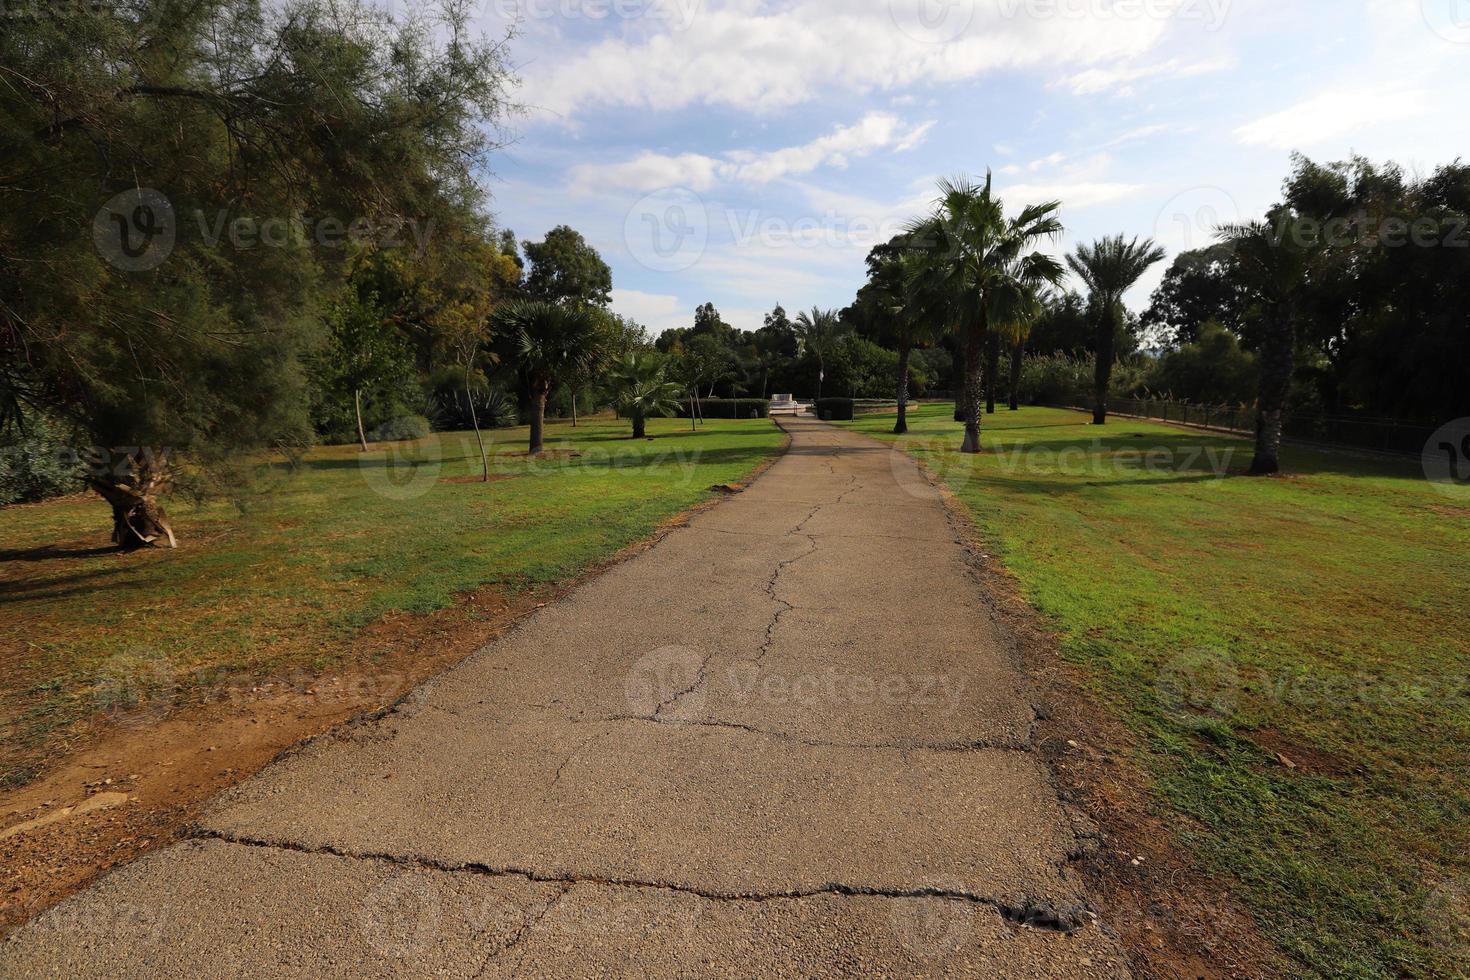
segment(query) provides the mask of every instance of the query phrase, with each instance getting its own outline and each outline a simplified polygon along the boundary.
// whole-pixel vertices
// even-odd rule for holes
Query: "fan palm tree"
[[[529,452],[533,455],[543,452],[545,408],[549,394],[554,385],[585,370],[598,355],[599,339],[604,333],[605,312],[594,308],[534,300],[521,300],[503,306],[497,311],[496,320],[501,333],[514,339],[517,365],[530,390],[532,412],[530,421]]]
[[[632,421],[632,439],[646,438],[646,419],[651,416],[667,416],[676,413],[683,392],[679,384],[668,379],[664,362],[654,352],[646,350],[633,350],[612,369],[609,380],[615,392],[615,403]]]
[[[936,342],[945,331],[943,295],[938,290],[941,279],[925,253],[908,250],[899,252],[876,264],[871,279],[874,300],[886,328],[884,332],[895,342],[898,355],[896,390],[898,409],[894,434],[907,433],[907,410],[910,378],[909,373],[912,350]]]
[[[1038,251],[1029,251],[1039,240],[1057,237],[1063,229],[1057,214],[1061,202],[1051,201],[1029,206],[1010,219],[1005,216],[1003,203],[994,193],[989,172],[982,186],[963,176],[940,181],[940,197],[931,216],[916,223],[909,229],[914,240],[933,250],[931,261],[937,266],[964,344],[964,412],[965,436],[960,452],[979,453],[980,443],[983,360],[992,322],[1009,323],[1025,309],[1038,284],[1057,284],[1065,273],[1058,260]]]
[[[799,313],[794,325],[800,342],[805,350],[818,358],[819,374],[816,397],[820,401],[825,373],[825,357],[834,342],[845,330],[836,310],[824,310],[814,307],[811,311]]]
[[[993,324],[999,342],[1004,343],[1009,350],[1010,366],[1008,409],[1016,412],[1019,408],[1019,393],[1025,348],[1033,326],[1043,308],[1043,293],[1040,284],[1032,283],[1028,294],[1017,308],[1013,309],[1010,316]]]
[[[1280,472],[1279,456],[1285,408],[1295,370],[1297,304],[1321,249],[1318,236],[1299,232],[1300,217],[1283,206],[1272,211],[1265,221],[1224,226],[1218,230],[1222,242],[1233,249],[1236,265],[1253,301],[1253,312],[1261,324],[1256,444],[1249,475],[1270,475]]]
[[[1108,392],[1115,355],[1115,338],[1124,325],[1125,312],[1122,297],[1150,267],[1165,258],[1165,251],[1150,239],[1126,241],[1122,235],[1102,239],[1090,245],[1081,245],[1067,259],[1069,266],[1089,289],[1099,311],[1096,339],[1096,360],[1094,384],[1094,425],[1106,424]]]

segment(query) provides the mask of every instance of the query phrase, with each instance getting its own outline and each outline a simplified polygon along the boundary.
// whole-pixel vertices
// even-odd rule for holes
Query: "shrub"
[[[1023,359],[1019,399],[1027,404],[1054,405],[1064,404],[1085,405],[1092,403],[1095,357],[1090,353],[1080,356],[1057,353]],[[1149,363],[1136,358],[1124,358],[1115,363],[1110,382],[1110,394],[1115,397],[1136,397],[1147,391]]]
[[[704,417],[722,419],[753,419],[769,417],[770,401],[766,399],[702,399],[699,403]],[[690,406],[687,397],[680,402],[679,418],[689,418]]]
[[[829,421],[853,420],[855,412],[855,403],[853,398],[824,398],[817,401],[814,406],[814,410],[819,418]]]
[[[428,419],[421,415],[403,415],[380,424],[368,433],[369,442],[389,442],[419,440],[430,435],[431,428]]]
[[[0,442],[0,505],[22,502],[32,502],[79,491],[84,488],[85,464],[75,449],[66,444],[61,428],[42,418],[31,419],[24,435],[16,433]]]

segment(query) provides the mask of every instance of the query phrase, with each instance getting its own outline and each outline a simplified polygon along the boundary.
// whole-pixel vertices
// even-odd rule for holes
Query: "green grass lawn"
[[[1417,464],[1298,449],[1284,452],[1287,479],[1244,478],[1252,448],[1241,439],[1118,418],[1100,431],[1078,412],[1033,408],[986,417],[985,454],[966,458],[955,452],[961,433],[948,405],[925,405],[901,445],[949,483],[1032,603],[1059,632],[1064,655],[1082,667],[1098,693],[1137,733],[1161,799],[1204,866],[1236,877],[1263,930],[1317,976],[1470,976],[1470,630],[1470,502],[1446,498],[1425,481]],[[851,427],[892,441],[890,416],[860,417]]]
[[[629,423],[598,419],[548,426],[549,460],[525,458],[526,429],[493,431],[493,483],[463,482],[481,471],[472,433],[445,434],[360,454],[353,446],[313,450],[294,473],[280,461],[268,467],[240,499],[193,506],[175,499],[169,506],[181,547],[120,556],[107,550],[111,513],[96,497],[84,496],[0,510],[0,730],[4,783],[28,780],[62,739],[106,707],[121,674],[139,683],[198,684],[267,671],[337,668],[358,631],[393,611],[426,612],[452,605],[457,594],[490,584],[511,592],[571,578],[653,532],[663,520],[710,497],[710,487],[740,480],[784,445],[784,435],[769,421],[710,421],[693,434],[686,421],[652,420],[647,441],[631,441]]]

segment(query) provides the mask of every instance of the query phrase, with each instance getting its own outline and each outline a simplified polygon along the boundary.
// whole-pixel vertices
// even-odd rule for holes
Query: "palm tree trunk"
[[[822,390],[825,373],[824,362],[823,358],[819,354],[819,373],[816,392],[816,400],[820,402],[822,395]]]
[[[532,390],[532,413],[530,421],[529,446],[529,455],[536,456],[544,451],[544,429],[545,411],[550,389],[549,384],[538,384]]]
[[[986,347],[985,382],[986,414],[994,414],[996,407],[996,381],[999,369],[1000,343],[1000,337],[998,332],[991,332],[987,338]]]
[[[1107,300],[1103,306],[1096,341],[1093,425],[1104,425],[1107,419],[1109,390],[1115,350],[1115,337],[1120,317],[1121,301]]]
[[[690,388],[689,411],[691,422],[691,431],[697,431],[696,399],[697,391],[697,387]]]
[[[470,373],[467,365],[465,379],[467,400],[469,407],[472,423],[482,461],[482,482],[488,483],[490,478],[488,463],[488,458],[478,422],[477,415],[473,402],[473,398],[470,381]]]
[[[981,409],[983,380],[982,376],[984,352],[988,331],[982,315],[982,322],[977,329],[971,329],[965,338],[964,391],[964,416],[965,434],[961,449],[961,453],[978,454],[981,450]]]
[[[1279,454],[1282,435],[1285,407],[1293,377],[1296,336],[1294,313],[1286,304],[1278,304],[1267,318],[1267,331],[1262,340],[1255,454],[1249,472],[1253,476],[1277,474],[1280,470]]]
[[[632,414],[633,436],[634,440],[646,438],[646,416],[642,409],[634,409]]]
[[[576,429],[578,421],[578,405],[577,407],[578,394],[577,390],[574,386],[571,390],[572,427]]]
[[[960,343],[950,343],[951,361],[951,373],[952,383],[955,387],[954,398],[955,403],[953,420],[959,424],[965,421],[964,377],[965,371],[965,362],[963,348]]]
[[[769,367],[763,369],[762,374],[762,382],[761,395],[762,401],[768,397],[768,391]]]
[[[365,453],[369,450],[368,444],[366,439],[362,413],[361,400],[361,389],[354,389],[354,401],[357,426],[359,434],[361,451]]]
[[[1021,382],[1025,347],[1025,339],[1019,339],[1013,348],[1011,353],[1009,397],[1009,411],[1015,411],[1019,410],[1019,387]]]
[[[897,419],[894,430],[894,434],[903,434],[907,432],[907,406],[909,387],[909,366],[911,354],[911,346],[905,337],[901,340],[898,356],[897,397],[898,402]]]

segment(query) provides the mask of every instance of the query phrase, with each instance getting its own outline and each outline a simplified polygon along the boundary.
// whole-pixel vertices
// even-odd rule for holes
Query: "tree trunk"
[[[646,417],[644,412],[640,409],[635,409],[632,413],[633,439],[637,440],[646,438]]]
[[[820,402],[822,395],[822,391],[825,373],[824,362],[823,358],[819,354],[819,374],[816,392],[816,400]]]
[[[950,343],[951,363],[951,375],[952,383],[955,387],[954,399],[955,403],[953,420],[958,423],[964,423],[966,416],[965,412],[964,385],[965,363],[962,345],[958,343]]]
[[[907,432],[907,406],[909,387],[909,365],[911,354],[911,347],[906,338],[901,340],[898,357],[897,395],[898,407],[897,421],[894,430],[894,434],[903,434]]]
[[[361,402],[361,393],[360,389],[354,389],[354,399],[356,419],[360,440],[361,451],[365,453],[370,450],[366,439],[363,420]]]
[[[762,370],[762,391],[761,396],[762,400],[766,399],[768,395],[768,389],[769,367]]]
[[[690,393],[689,408],[691,423],[691,431],[697,431],[696,398],[697,388],[691,388]]]
[[[978,328],[967,331],[964,355],[964,383],[963,402],[965,434],[961,449],[961,453],[978,454],[981,450],[981,427],[982,377],[984,350],[989,331],[982,312],[982,321]]]
[[[529,454],[533,456],[538,455],[544,451],[544,428],[545,412],[550,388],[550,384],[537,384],[532,391],[532,409],[530,422],[529,445]]]
[[[986,345],[985,384],[986,414],[994,414],[996,409],[996,397],[997,377],[999,369],[1000,343],[1000,336],[998,332],[991,332],[987,338]]]
[[[1107,417],[1109,388],[1114,358],[1114,342],[1122,301],[1109,301],[1104,303],[1097,336],[1094,387],[1094,402],[1093,425],[1105,425]]]
[[[1011,354],[1009,404],[1009,411],[1019,411],[1019,387],[1021,382],[1025,347],[1025,339],[1020,339],[1013,347]]]
[[[1293,375],[1296,337],[1294,313],[1285,303],[1272,310],[1267,322],[1267,331],[1262,340],[1255,454],[1249,472],[1253,476],[1271,475],[1280,472],[1279,454],[1282,435],[1284,413]]]
[[[488,463],[488,458],[478,422],[477,415],[473,402],[473,397],[470,380],[470,373],[467,366],[465,379],[467,399],[473,427],[482,461],[482,482],[489,483],[490,475]]]
[[[578,423],[578,405],[577,407],[578,392],[574,386],[571,390],[572,428],[576,428]]]
[[[104,450],[95,474],[87,481],[112,507],[114,524],[112,540],[121,550],[130,551],[157,545],[165,540],[170,548],[176,547],[176,540],[158,497],[171,484],[172,474],[166,451],[156,452],[150,448]]]

